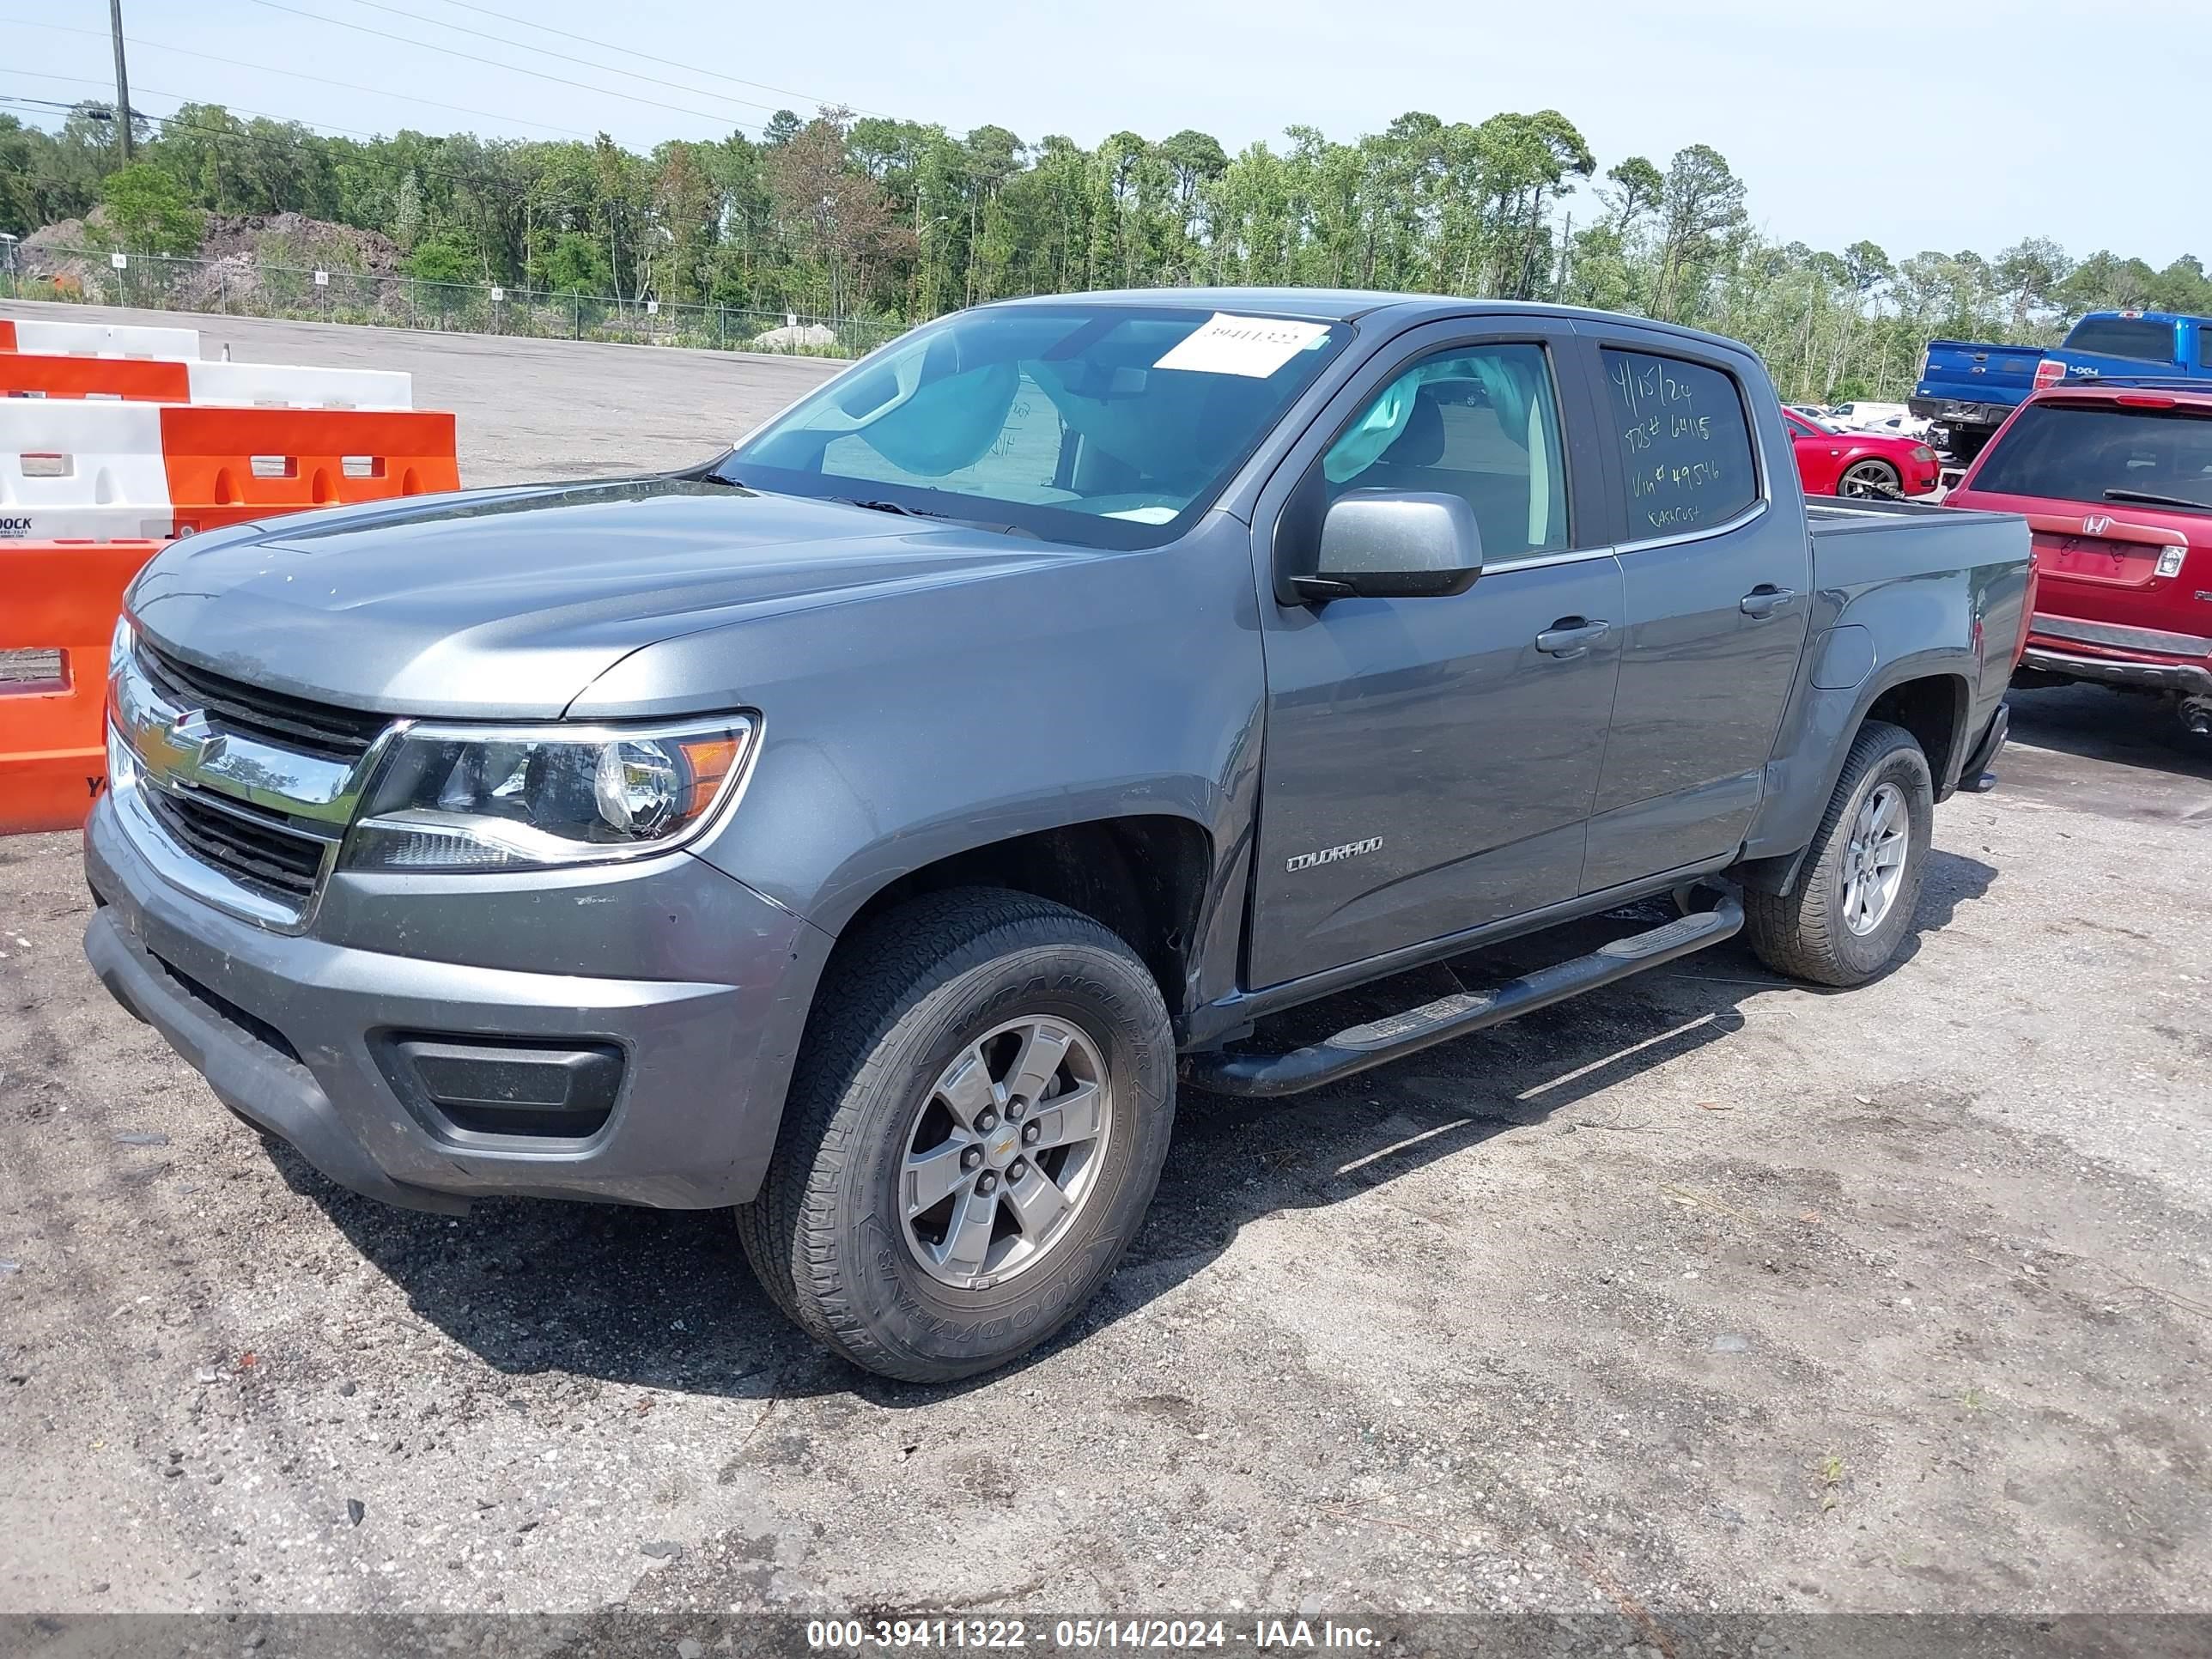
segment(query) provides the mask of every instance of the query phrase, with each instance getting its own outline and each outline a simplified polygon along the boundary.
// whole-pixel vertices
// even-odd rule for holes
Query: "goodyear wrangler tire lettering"
[[[1077,1314],[1112,1271],[1149,1206],[1168,1147],[1174,1109],[1173,1040],[1159,987],[1128,945],[1095,921],[1045,900],[1000,890],[970,889],[923,896],[850,934],[823,977],[768,1176],[757,1200],[738,1212],[740,1240],[769,1294],[808,1334],[860,1366],[907,1381],[945,1381],[994,1368],[1048,1338]],[[952,1209],[988,1191],[994,1201],[970,1211],[956,1240]],[[929,1161],[950,1146],[976,1155],[973,1164]],[[1035,1136],[1023,1140],[1006,1132],[1035,1111]]]

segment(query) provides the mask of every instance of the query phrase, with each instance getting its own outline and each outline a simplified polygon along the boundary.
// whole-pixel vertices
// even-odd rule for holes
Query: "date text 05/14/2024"
[[[808,1621],[806,1645],[815,1650],[860,1650],[899,1649],[1094,1650],[1179,1650],[1242,1647],[1259,1651],[1314,1649],[1363,1650],[1376,1645],[1376,1634],[1368,1626],[1294,1618],[1247,1617],[1235,1623],[1222,1618],[1067,1618],[1047,1620],[936,1617],[915,1619],[830,1620]]]

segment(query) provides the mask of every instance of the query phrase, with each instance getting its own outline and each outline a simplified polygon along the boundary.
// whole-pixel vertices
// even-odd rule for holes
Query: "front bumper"
[[[160,1030],[234,1111],[282,1139],[338,1185],[406,1207],[458,1212],[473,1197],[510,1194],[590,1199],[689,1209],[745,1202],[757,1190],[774,1145],[784,1091],[829,937],[686,853],[644,869],[584,879],[549,872],[532,888],[507,878],[475,891],[398,890],[325,907],[316,931],[350,912],[380,948],[274,933],[226,915],[163,880],[122,830],[112,801],[102,800],[86,826],[86,872],[100,905],[85,934],[88,959],[118,1002]],[[435,1110],[400,1092],[379,1057],[396,1033],[614,1045],[623,1056],[622,1086],[603,1127],[574,1142],[455,1133]],[[471,939],[478,965],[416,956],[427,936],[448,957]]]

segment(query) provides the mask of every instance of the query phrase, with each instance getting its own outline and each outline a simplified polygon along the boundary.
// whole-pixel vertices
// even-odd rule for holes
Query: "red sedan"
[[[1784,415],[1792,439],[1798,469],[1805,493],[1816,495],[1909,497],[1930,494],[1939,487],[1940,470],[1936,453],[1926,444],[1907,438],[1831,428],[1785,408]]]

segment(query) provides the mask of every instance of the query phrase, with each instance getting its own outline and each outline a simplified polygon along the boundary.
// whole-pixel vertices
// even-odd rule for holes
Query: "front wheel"
[[[1865,499],[1878,498],[1901,499],[1901,476],[1896,468],[1884,461],[1869,459],[1856,462],[1844,471],[1838,482],[1837,494],[1840,497]]]
[[[1141,1223],[1165,1159],[1174,1109],[1174,1042],[1165,1006],[1150,971],[1120,938],[1094,921],[1047,900],[994,889],[934,894],[884,915],[847,942],[822,986],[767,1179],[757,1199],[738,1212],[741,1241],[764,1286],[804,1330],[859,1366],[902,1380],[938,1382],[985,1370],[1014,1358],[1072,1319],[1103,1283]]]
[[[1911,733],[1887,722],[1869,721],[1855,739],[1827,809],[1790,894],[1746,893],[1746,933],[1760,959],[1777,972],[1820,984],[1850,988],[1871,979],[1891,963],[1911,928],[1932,838],[1934,790],[1927,758]]]

